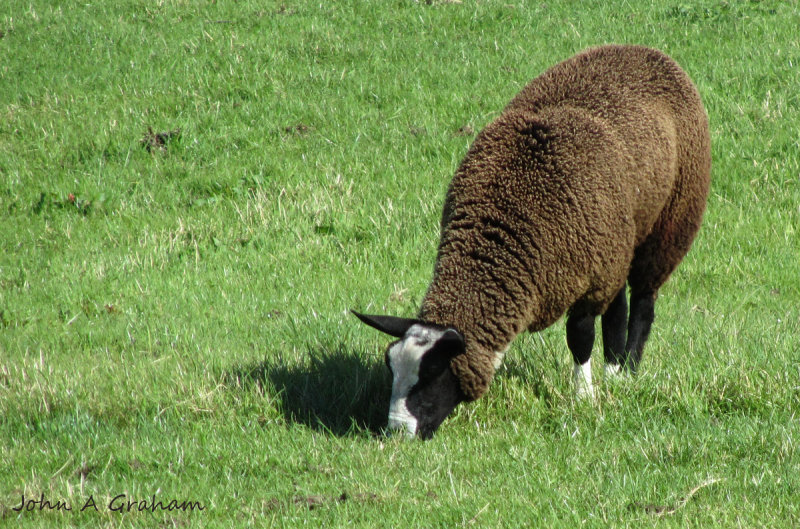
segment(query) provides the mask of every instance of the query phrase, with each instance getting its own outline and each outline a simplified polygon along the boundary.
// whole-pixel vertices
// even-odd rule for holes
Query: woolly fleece
[[[552,325],[568,310],[601,315],[628,279],[633,291],[656,293],[687,252],[701,223],[709,186],[711,161],[708,122],[698,92],[685,72],[662,52],[644,47],[611,45],[587,50],[553,67],[531,81],[475,139],[448,188],[441,221],[441,237],[432,281],[419,311],[420,320],[457,329],[465,336],[467,351],[450,362],[468,400],[478,399],[487,389],[494,375],[493,359],[523,330],[537,331]]]

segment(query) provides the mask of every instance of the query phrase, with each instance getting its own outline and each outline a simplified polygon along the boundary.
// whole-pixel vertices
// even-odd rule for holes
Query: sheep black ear
[[[457,331],[453,329],[447,329],[444,333],[433,345],[430,350],[423,355],[419,370],[419,375],[421,379],[425,379],[437,376],[449,366],[452,359],[459,355],[464,353],[466,349],[465,341],[462,335]]]
[[[391,316],[369,315],[361,314],[352,310],[350,311],[364,323],[374,328],[391,336],[399,338],[405,335],[406,331],[413,325],[419,323],[419,320]]]
[[[440,349],[447,352],[448,355],[452,357],[456,356],[465,352],[466,348],[464,337],[457,331],[455,329],[449,328],[444,333],[435,343],[434,348]]]

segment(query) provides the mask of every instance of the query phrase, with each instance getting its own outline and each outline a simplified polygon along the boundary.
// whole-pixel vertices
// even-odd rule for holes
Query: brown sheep
[[[635,373],[652,323],[657,292],[687,252],[701,224],[709,186],[711,157],[707,117],[696,89],[686,73],[663,52],[638,46],[609,45],[585,51],[551,68],[530,82],[476,138],[449,185],[443,210],[440,241],[433,278],[416,319],[358,315],[364,322],[400,339],[389,346],[386,357],[394,378],[388,426],[428,438],[459,402],[477,399],[486,391],[512,339],[523,330],[538,331],[551,325],[566,313],[567,344],[572,353],[577,394],[593,396],[590,363],[595,317],[602,315],[603,347],[607,373],[616,373],[622,367]],[[630,319],[626,296],[626,280],[630,287]]]

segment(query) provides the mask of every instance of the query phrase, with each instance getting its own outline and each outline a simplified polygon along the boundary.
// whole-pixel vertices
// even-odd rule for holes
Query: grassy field
[[[794,1],[591,1],[579,2],[405,1],[313,2],[146,0],[68,2],[7,0],[0,4],[0,526],[21,527],[663,527],[795,527],[800,525],[800,171],[800,6]],[[596,406],[574,402],[563,324],[516,340],[487,397],[459,408],[430,443],[382,438],[390,383],[382,358],[386,339],[348,315],[348,309],[413,316],[431,276],[442,198],[450,177],[475,135],[531,77],[585,47],[609,42],[646,44],[670,53],[696,81],[709,113],[713,145],[713,183],[706,220],[692,251],[662,292],[640,377],[614,386],[600,383]],[[42,499],[73,508],[15,512],[22,499]],[[138,510],[195,501],[204,509]]]

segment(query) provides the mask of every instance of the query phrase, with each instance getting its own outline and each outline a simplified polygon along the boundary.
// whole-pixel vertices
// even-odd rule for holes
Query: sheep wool
[[[653,298],[689,249],[701,223],[709,187],[711,158],[707,118],[697,90],[685,72],[663,52],[638,46],[610,45],[587,50],[553,67],[530,82],[476,138],[448,187],[441,220],[441,236],[432,280],[417,317],[422,321],[458,330],[464,335],[467,352],[452,359],[450,365],[468,401],[476,399],[488,389],[500,357],[515,336],[524,330],[537,331],[550,326],[569,310],[596,316],[603,314],[628,281],[632,292],[651,292]]]

